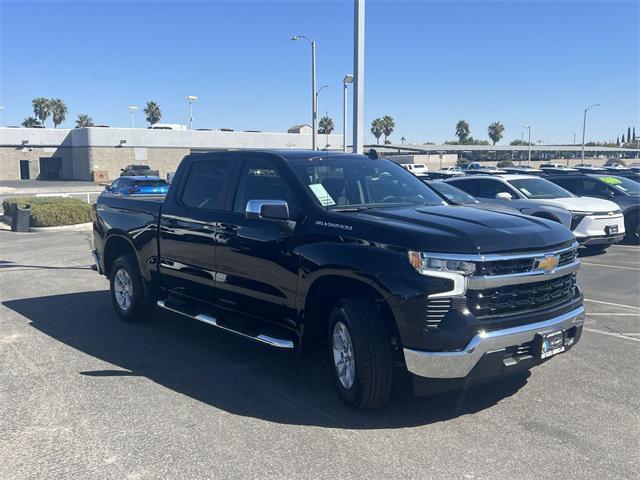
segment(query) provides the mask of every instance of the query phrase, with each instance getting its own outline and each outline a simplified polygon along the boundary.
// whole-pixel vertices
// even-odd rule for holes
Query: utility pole
[[[346,138],[347,134],[348,108],[348,84],[352,83],[354,78],[353,74],[347,74],[343,80],[343,152],[347,152],[347,142]]]
[[[581,162],[584,163],[584,158],[585,140],[586,122],[586,118],[588,110],[594,107],[598,107],[600,105],[598,104],[594,104],[584,109],[583,122],[582,140],[581,157]]]
[[[523,127],[528,129],[528,165],[530,168],[531,164],[531,126],[529,125],[523,125],[525,126]]]
[[[364,58],[365,24],[365,0],[354,0],[354,63],[353,67],[354,79],[353,104],[353,152],[359,154],[363,154],[364,122]]]

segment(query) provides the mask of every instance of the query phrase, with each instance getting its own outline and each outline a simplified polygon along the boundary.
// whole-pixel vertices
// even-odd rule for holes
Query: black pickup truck
[[[557,223],[538,218],[449,205],[413,175],[389,160],[349,154],[291,150],[283,151],[234,151],[187,155],[181,163],[165,198],[99,197],[96,206],[94,228],[94,258],[99,272],[109,277],[113,307],[123,320],[138,321],[150,316],[152,308],[159,307],[265,344],[302,353],[329,350],[338,393],[351,407],[368,408],[383,405],[390,394],[394,377],[411,375],[415,392],[421,394],[482,382],[527,369],[571,348],[580,338],[584,318],[583,299],[576,281],[578,246],[571,231]]]

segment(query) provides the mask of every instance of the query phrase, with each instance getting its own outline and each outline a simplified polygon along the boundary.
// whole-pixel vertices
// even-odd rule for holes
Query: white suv
[[[413,164],[402,164],[401,166],[407,170],[415,175],[426,175],[429,171],[427,166],[423,164],[415,163],[411,163]]]
[[[594,249],[603,250],[613,243],[622,240],[625,234],[624,218],[618,205],[610,201],[589,197],[578,197],[559,186],[543,178],[529,175],[501,175],[499,176],[473,176],[448,180],[451,183],[483,201],[498,203],[517,201],[521,199],[536,200],[537,202],[564,208],[572,214],[571,228],[579,243]]]

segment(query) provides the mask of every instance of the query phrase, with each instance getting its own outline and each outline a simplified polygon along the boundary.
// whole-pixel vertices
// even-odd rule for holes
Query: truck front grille
[[[576,274],[572,273],[555,279],[516,285],[510,285],[482,290],[468,290],[467,295],[468,308],[477,318],[512,314],[561,304],[574,298],[576,285]]]
[[[507,275],[530,272],[535,268],[535,256],[525,258],[520,258],[505,260],[497,260],[477,263],[476,275],[483,276]],[[559,266],[567,265],[575,261],[577,257],[577,248],[566,251],[559,254]]]

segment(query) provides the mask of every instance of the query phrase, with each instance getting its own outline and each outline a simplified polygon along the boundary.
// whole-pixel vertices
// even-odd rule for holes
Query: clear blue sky
[[[0,0],[0,104],[5,106],[2,123],[15,125],[31,114],[31,98],[38,96],[64,98],[70,110],[64,127],[71,127],[77,114],[88,113],[98,124],[129,126],[128,105],[143,105],[148,99],[159,102],[165,123],[187,123],[186,95],[200,96],[194,107],[194,127],[285,131],[290,125],[309,122],[310,56],[307,43],[289,41],[292,34],[303,33],[318,40],[318,85],[331,85],[320,94],[319,114],[328,113],[341,130],[342,77],[352,69],[353,7],[351,1],[282,1],[46,2]],[[572,142],[575,131],[580,139],[583,107],[594,102],[603,106],[590,111],[587,139],[611,140],[639,122],[639,1],[592,1],[424,1],[395,1],[368,1],[366,19],[365,109],[367,124],[376,116],[392,115],[398,127],[392,139],[398,142],[402,135],[410,142],[432,141],[438,143],[454,137],[454,124],[461,118],[470,122],[472,136],[485,139],[487,124],[498,119],[506,125],[504,143],[520,137],[523,122],[533,125],[533,140],[563,143]],[[143,113],[137,113],[137,126],[145,125]]]

